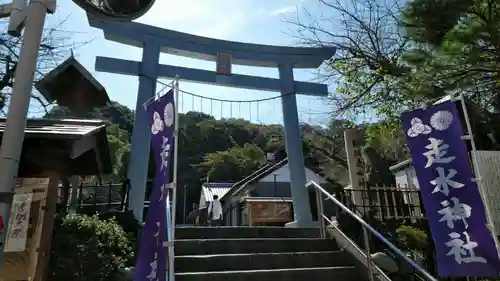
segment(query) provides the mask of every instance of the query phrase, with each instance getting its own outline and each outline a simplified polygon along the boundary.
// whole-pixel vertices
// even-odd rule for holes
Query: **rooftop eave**
[[[412,164],[412,159],[410,158],[390,167],[389,168],[391,172],[396,172],[411,166]]]

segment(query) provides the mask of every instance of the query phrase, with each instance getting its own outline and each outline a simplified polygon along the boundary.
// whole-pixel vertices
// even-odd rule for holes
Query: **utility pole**
[[[24,38],[21,48],[13,85],[11,101],[9,107],[0,150],[0,214],[5,226],[8,226],[8,224],[13,196],[13,191],[16,183],[28,112],[37,60],[43,32],[46,14],[55,12],[56,6],[56,0],[31,0],[28,5],[28,0],[15,0],[11,3],[0,6],[0,18],[10,17],[8,28],[8,35],[19,37],[24,29]],[[4,226],[0,235],[0,254],[3,255],[3,250],[6,237],[7,227]]]

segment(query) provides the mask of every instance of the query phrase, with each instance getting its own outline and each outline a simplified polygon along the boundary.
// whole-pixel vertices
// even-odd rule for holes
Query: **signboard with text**
[[[287,202],[250,202],[251,209],[251,220],[255,222],[274,222],[285,221],[287,222],[291,220],[291,203]]]

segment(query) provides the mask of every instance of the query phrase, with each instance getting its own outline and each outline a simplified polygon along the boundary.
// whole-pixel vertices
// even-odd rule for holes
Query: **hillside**
[[[283,129],[282,125],[268,125],[254,124],[241,119],[228,119],[218,120],[207,114],[196,112],[190,112],[180,115],[178,176],[179,186],[185,186],[187,190],[187,207],[199,199],[200,184],[208,179],[213,182],[235,182],[249,174],[264,163],[266,153],[274,153],[278,159],[286,158]],[[327,128],[302,124],[303,146],[307,166],[316,172],[331,180],[343,185],[347,184],[347,167],[344,148],[343,131],[353,124],[349,121],[343,120],[332,120]],[[120,181],[126,177],[126,171],[130,150],[130,138],[133,126],[134,112],[128,108],[116,102],[112,102],[107,106],[89,113],[84,118],[101,119],[109,121],[108,136],[114,174],[106,176],[109,181]],[[64,118],[73,117],[68,109],[56,106],[45,118]],[[151,177],[154,170],[154,165],[151,161],[149,172]],[[179,192],[179,202],[183,201],[184,192]],[[372,137],[372,142],[380,139]],[[370,128],[377,128],[376,124]],[[179,209],[179,214],[184,213]]]

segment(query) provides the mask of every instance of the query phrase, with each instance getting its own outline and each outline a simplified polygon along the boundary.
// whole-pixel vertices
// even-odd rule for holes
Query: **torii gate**
[[[143,48],[142,62],[97,56],[95,66],[96,71],[139,76],[139,84],[128,172],[131,185],[130,206],[138,220],[142,222],[143,202],[146,188],[150,143],[150,132],[146,112],[142,105],[155,94],[157,79],[161,77],[175,78],[178,74],[181,80],[251,89],[280,92],[284,122],[286,150],[288,154],[291,179],[291,189],[295,219],[300,226],[309,226],[312,222],[308,191],[304,186],[306,180],[296,97],[295,93],[318,96],[328,95],[327,85],[293,80],[293,68],[311,69],[316,68],[335,54],[335,47],[314,48],[271,46],[236,42],[207,38],[133,22],[125,23],[104,23],[89,18],[90,26],[103,30],[106,39],[120,43]],[[238,65],[269,67],[277,67],[279,71],[279,79],[238,74],[224,75],[218,73],[230,70],[231,65],[226,65],[226,69],[218,69],[218,72],[159,64],[160,52],[205,60],[214,61],[227,58],[217,56],[223,54],[230,56],[229,60]]]

